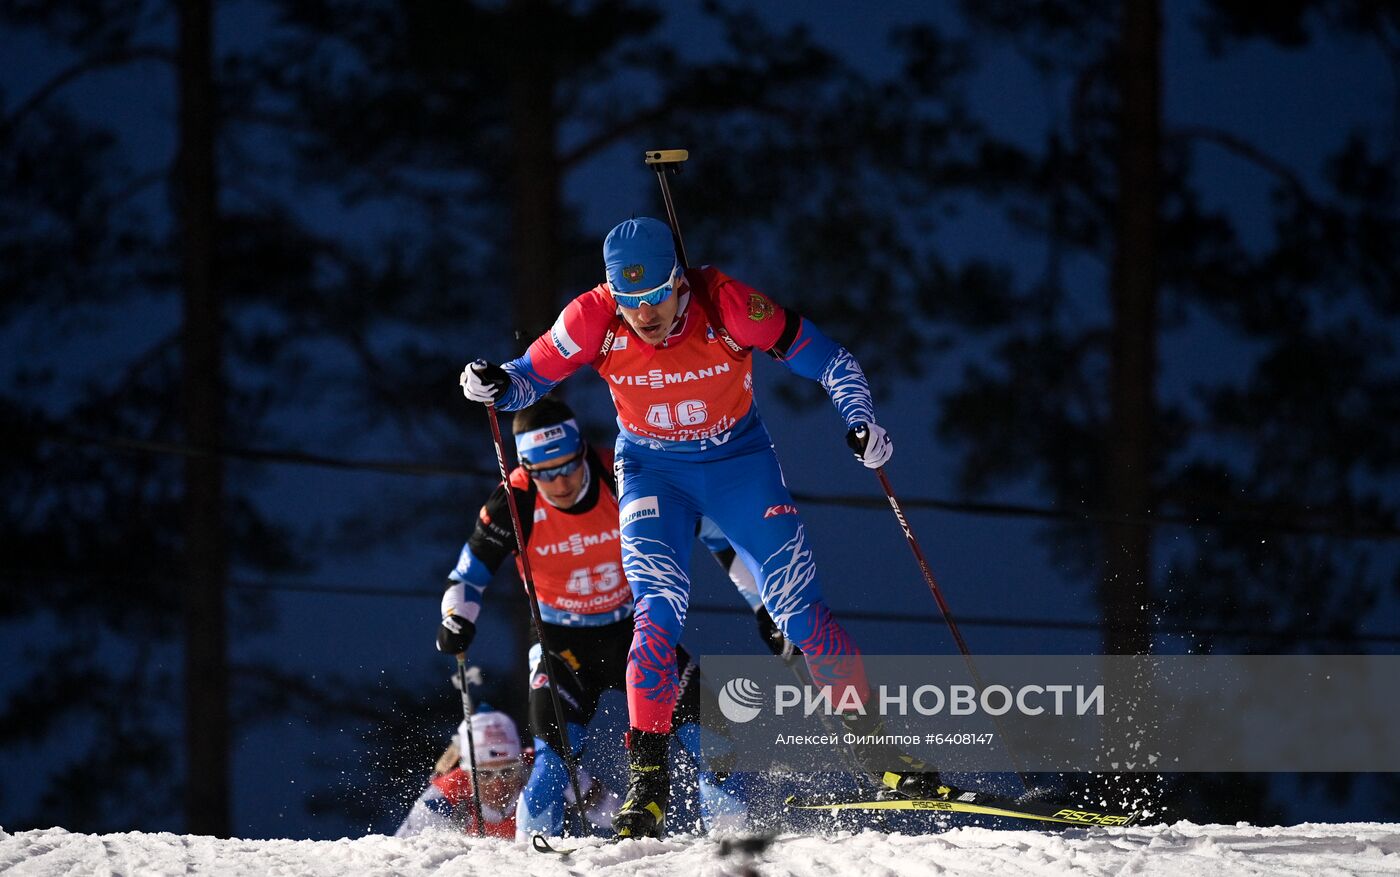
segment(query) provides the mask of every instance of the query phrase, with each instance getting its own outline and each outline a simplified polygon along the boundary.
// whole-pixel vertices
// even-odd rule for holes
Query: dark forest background
[[[674,183],[688,248],[807,314],[856,353],[903,429],[892,468],[916,509],[1033,523],[1032,552],[1074,599],[1101,652],[1394,652],[1400,567],[1400,10],[1379,0],[1205,1],[1168,9],[1155,0],[969,1],[901,15],[877,48],[844,46],[814,26],[822,3],[790,15],[727,1],[675,7],[622,0],[455,2],[0,0],[7,58],[0,81],[0,495],[1,821],[8,827],[240,833],[233,754],[257,732],[341,741],[306,766],[302,814],[287,815],[288,832],[337,833],[379,819],[385,798],[407,805],[455,718],[445,673],[375,673],[372,642],[358,665],[312,661],[348,635],[336,608],[382,587],[358,574],[393,556],[403,573],[364,614],[413,616],[416,634],[386,648],[430,651],[438,587],[493,476],[484,419],[453,386],[466,360],[515,356],[573,294],[597,282],[600,235],[621,217],[660,210],[642,150],[686,146],[693,157]],[[1319,49],[1373,58],[1369,88],[1336,101],[1365,108],[1361,125],[1298,116],[1288,141],[1259,136],[1245,81],[1209,82],[1215,105],[1243,96],[1230,124],[1195,115],[1163,47],[1178,45],[1264,80]],[[1188,788],[1218,790],[1210,805],[1184,797],[1181,777],[1161,781],[1167,812],[1204,821],[1275,820],[1300,788],[1370,820],[1400,805],[1393,777],[1193,777]],[[512,623],[488,697],[519,716],[523,611],[496,585]],[[765,405],[771,420],[824,405],[817,387],[779,380]],[[569,390],[604,441],[610,418],[595,392]],[[998,87],[997,69],[1033,79],[1034,105]],[[872,567],[921,590],[904,554]],[[997,597],[1002,630],[1023,622],[1015,592]],[[941,470],[923,475],[899,464],[931,446]],[[799,498],[818,504],[824,482],[794,479]],[[792,478],[807,451],[779,445]],[[283,594],[322,591],[289,614]],[[959,545],[931,537],[933,565]],[[295,472],[331,473],[311,489]]]

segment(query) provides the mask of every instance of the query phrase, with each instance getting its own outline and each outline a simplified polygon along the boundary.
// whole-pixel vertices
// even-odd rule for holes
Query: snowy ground
[[[504,877],[563,875],[746,875],[836,875],[862,877],[920,875],[1307,875],[1400,875],[1400,823],[1306,824],[1283,828],[1180,824],[1167,826],[1039,832],[965,828],[918,836],[872,832],[825,836],[783,835],[757,858],[722,854],[719,840],[692,837],[591,846],[565,858],[535,853],[523,845],[451,835],[422,836],[403,840],[377,836],[335,841],[247,841],[167,834],[80,835],[53,828],[9,834],[0,828],[0,872],[9,875],[275,875],[486,875]]]

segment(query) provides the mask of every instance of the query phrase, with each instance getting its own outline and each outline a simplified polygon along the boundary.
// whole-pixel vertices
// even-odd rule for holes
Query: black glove
[[[785,660],[789,660],[800,653],[791,641],[787,639],[772,618],[765,606],[759,606],[755,611],[755,615],[760,638],[773,654]]]
[[[482,359],[478,359],[464,368],[459,381],[466,399],[493,406],[510,387],[510,379],[505,370]]]
[[[476,629],[475,624],[465,618],[454,615],[448,615],[441,623],[437,631],[437,650],[446,654],[465,654],[473,641]]]

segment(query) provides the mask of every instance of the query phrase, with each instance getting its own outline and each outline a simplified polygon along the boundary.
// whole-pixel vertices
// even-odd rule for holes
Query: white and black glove
[[[877,424],[859,424],[847,432],[847,444],[853,451],[857,459],[867,468],[878,469],[887,463],[892,456],[893,450],[892,441],[884,429]]]
[[[492,406],[510,388],[510,379],[504,369],[483,359],[479,359],[465,367],[459,379],[465,397],[469,400]]]
[[[754,611],[760,637],[773,654],[787,661],[800,653],[794,644],[788,640],[772,618],[766,607],[761,605]]]
[[[465,654],[474,639],[476,626],[468,617],[468,605],[465,599],[464,587],[462,583],[456,582],[446,587],[441,601],[442,619],[438,629],[436,643],[438,651],[447,654]]]

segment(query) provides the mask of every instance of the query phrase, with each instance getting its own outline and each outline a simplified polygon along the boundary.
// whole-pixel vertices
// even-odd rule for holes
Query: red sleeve
[[[538,376],[551,384],[561,381],[582,367],[591,364],[600,352],[605,335],[614,315],[616,305],[601,285],[573,299],[563,310],[550,330],[530,344],[526,356],[530,366]]]
[[[443,794],[445,800],[454,807],[460,803],[471,798],[471,782],[469,774],[461,768],[457,767],[447,773],[434,777],[431,781]]]
[[[738,344],[764,351],[776,344],[782,333],[786,322],[786,311],[769,297],[752,287],[728,276],[716,269],[706,266],[701,270],[725,328]]]

